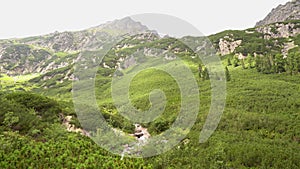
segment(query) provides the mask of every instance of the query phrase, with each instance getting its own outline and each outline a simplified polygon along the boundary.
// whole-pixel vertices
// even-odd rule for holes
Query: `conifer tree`
[[[205,67],[202,73],[202,79],[205,80],[209,80],[209,73],[207,68]]]
[[[226,65],[225,70],[226,81],[230,81],[231,80],[231,76],[227,66]]]
[[[227,66],[231,66],[232,64],[230,58],[228,58],[227,61]]]
[[[202,72],[203,74],[202,65],[200,63],[198,69],[199,73],[199,77],[202,78]]]

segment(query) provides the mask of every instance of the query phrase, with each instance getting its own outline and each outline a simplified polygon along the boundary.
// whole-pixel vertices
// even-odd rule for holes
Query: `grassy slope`
[[[300,152],[299,139],[300,106],[299,93],[300,89],[299,80],[299,76],[275,75],[263,75],[259,74],[254,70],[242,70],[239,68],[230,68],[233,80],[228,83],[227,96],[227,105],[221,121],[218,128],[209,141],[203,144],[198,144],[199,134],[204,121],[207,110],[205,103],[208,103],[207,97],[201,97],[204,104],[203,112],[200,112],[198,121],[185,141],[180,145],[169,152],[158,157],[149,159],[150,163],[156,164],[159,167],[168,167],[172,166],[176,168],[206,168],[266,168],[300,168]],[[204,87],[205,83],[199,86]]]
[[[29,91],[31,90],[36,86],[32,85],[28,85],[28,81],[31,79],[39,76],[39,74],[32,74],[16,76],[12,77],[4,74],[1,74],[0,79],[0,89],[2,88],[4,90],[19,91],[17,90],[25,91]]]
[[[148,159],[149,163],[157,165],[158,168],[165,167],[187,168],[192,167],[206,168],[210,167],[221,168],[232,167],[236,168],[253,167],[296,168],[300,166],[300,149],[299,145],[300,137],[299,127],[300,117],[300,92],[299,75],[292,76],[285,74],[260,74],[254,69],[249,69],[245,70],[240,67],[228,67],[231,73],[232,79],[227,85],[227,93],[226,108],[221,121],[217,130],[208,142],[203,144],[198,144],[199,134],[204,123],[206,115],[209,109],[210,102],[209,81],[198,81],[201,94],[201,109],[196,123],[186,140],[178,147],[169,152],[160,156]],[[141,108],[149,107],[148,97],[149,91],[158,86],[165,91],[170,104],[180,96],[174,94],[168,95],[168,91],[177,90],[177,84],[164,81],[166,76],[153,70],[148,70],[136,76],[131,85],[132,95],[130,95],[134,105]],[[160,132],[168,128],[176,114],[179,105],[176,102],[177,107],[167,107],[166,112],[166,116],[147,125],[152,133]],[[107,89],[102,91],[103,96],[99,97],[100,105],[113,109],[111,99],[106,99],[102,100],[101,98],[109,98],[110,90],[110,86],[106,85]],[[129,124],[120,120],[120,123],[113,123],[118,127]],[[190,64],[190,66],[195,68],[196,64]],[[115,109],[110,111],[117,113]]]

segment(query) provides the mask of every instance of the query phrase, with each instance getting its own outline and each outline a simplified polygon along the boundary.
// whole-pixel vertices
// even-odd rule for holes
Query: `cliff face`
[[[284,5],[280,5],[276,8],[273,9],[267,16],[267,17],[257,23],[256,26],[260,26],[267,25],[272,23],[281,22],[292,20],[300,20],[300,0],[292,0]]]

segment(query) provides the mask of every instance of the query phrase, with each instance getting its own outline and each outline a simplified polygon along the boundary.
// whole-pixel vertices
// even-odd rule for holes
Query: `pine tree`
[[[247,69],[245,65],[244,59],[240,59],[242,60],[240,61],[242,65],[242,67],[243,69]]]
[[[198,69],[199,73],[199,77],[202,78],[203,77],[202,74],[203,73],[202,66],[203,65],[199,64]]]
[[[236,57],[234,57],[233,64],[234,68],[235,67],[239,66],[239,59]]]
[[[230,58],[228,58],[227,61],[227,66],[231,66],[232,64]]]
[[[287,59],[287,63],[286,68],[289,74],[292,75],[293,75],[293,74],[295,67],[295,56],[293,51],[291,54],[290,52]]]
[[[272,57],[266,56],[264,58],[263,56],[262,65],[262,72],[266,74],[268,74],[272,73],[272,60],[270,58]]]
[[[202,73],[202,79],[205,80],[209,80],[209,73],[207,68],[205,67]]]
[[[276,54],[275,56],[275,60],[274,67],[275,67],[274,69],[275,73],[281,73],[286,71],[285,68],[286,61],[283,57],[282,54]]]
[[[262,70],[262,58],[259,56],[257,56],[255,60],[255,66],[258,72],[261,72]]]
[[[225,70],[226,81],[230,81],[231,80],[231,76],[227,66],[226,65]]]
[[[249,54],[248,53],[247,59],[248,60],[246,60],[248,64],[248,68],[251,68],[249,69],[255,68],[255,65],[253,64],[254,60],[252,56]]]
[[[295,54],[295,69],[296,73],[299,73],[300,71],[300,52],[296,51],[298,52],[295,52],[294,56]]]

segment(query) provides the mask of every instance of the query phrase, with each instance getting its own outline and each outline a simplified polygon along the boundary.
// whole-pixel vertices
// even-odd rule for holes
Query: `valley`
[[[128,17],[103,24],[86,30],[70,32],[57,32],[42,36],[14,39],[0,40],[0,168],[300,168],[300,21],[296,12],[293,16],[282,16],[282,9],[297,10],[299,1],[293,1],[272,11],[265,19],[257,23],[256,27],[243,30],[228,30],[206,37],[197,37],[187,36],[179,38],[163,36]],[[187,134],[173,148],[156,156],[144,158],[134,158],[112,153],[126,150],[127,141],[138,141],[131,135],[137,128],[133,125],[138,121],[133,121],[120,113],[113,97],[113,84],[120,91],[127,89],[121,80],[127,76],[133,77],[127,93],[130,104],[139,111],[151,110],[153,101],[151,92],[157,89],[163,92],[163,96],[156,96],[160,104],[165,103],[165,107],[160,107],[154,111],[165,110],[153,121],[141,123],[151,137],[160,136],[171,128],[176,121],[182,106],[182,87],[172,75],[162,70],[183,70],[187,68],[192,75],[183,80],[189,83],[194,82],[196,86],[189,96],[189,100],[196,95],[200,98],[196,117],[183,117],[195,123],[190,130],[175,129],[174,135]],[[226,82],[226,106],[216,130],[206,142],[199,143],[200,133],[210,112],[212,101],[212,78]],[[220,72],[209,72],[210,68],[200,59],[214,52],[223,63]],[[166,143],[174,141],[167,137],[157,145],[158,149],[149,151],[160,152]],[[119,143],[109,150],[99,146],[97,139],[105,143]],[[131,112],[135,118],[146,116],[132,113],[126,102],[120,102],[124,112]],[[123,135],[124,140],[118,140],[116,133]],[[83,99],[80,104],[76,104],[76,99]],[[95,104],[89,102],[94,96]],[[107,128],[114,128],[112,134]],[[103,133],[107,133],[106,137],[102,137]],[[164,103],[163,97],[167,98]],[[137,148],[136,154],[140,153]]]

